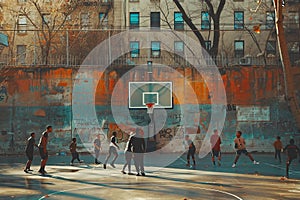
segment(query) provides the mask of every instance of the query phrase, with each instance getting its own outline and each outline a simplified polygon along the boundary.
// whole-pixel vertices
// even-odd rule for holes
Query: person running
[[[129,142],[129,146],[133,145],[132,146],[132,150],[134,154],[133,157],[136,170],[137,174],[135,175],[140,176],[147,176],[145,175],[144,166],[144,154],[146,151],[144,136],[144,133],[142,129],[137,127],[136,132],[130,139]]]
[[[28,160],[25,167],[24,172],[27,173],[30,171],[34,171],[30,169],[32,161],[33,161],[33,157],[34,147],[38,147],[35,143],[35,134],[33,131],[30,136],[27,140],[26,150],[25,148],[26,155],[28,159]]]
[[[47,144],[48,142],[48,134],[52,132],[52,126],[47,126],[46,129],[47,130],[43,132],[38,145],[39,149],[39,152],[41,157],[41,161],[40,168],[38,172],[42,174],[43,176],[46,173],[45,168],[48,158]]]
[[[101,145],[100,134],[97,134],[97,136],[95,140],[94,139],[94,143],[95,159],[95,164],[100,164],[102,163],[98,161],[99,155],[100,155]]]
[[[187,159],[187,163],[186,166],[190,167],[190,157],[192,157],[193,163],[193,167],[197,166],[196,165],[195,156],[196,148],[193,142],[189,137],[189,135],[186,135],[185,137],[185,141],[188,147]]]
[[[126,163],[125,163],[121,172],[124,174],[126,174],[125,169],[128,165],[128,175],[133,175],[133,173],[131,171],[131,161],[133,156],[132,151],[132,145],[131,138],[133,134],[133,132],[130,132],[129,134],[130,136],[126,145],[125,150],[125,157]]]
[[[285,150],[287,154],[286,169],[286,178],[289,178],[289,167],[293,160],[297,158],[297,154],[299,154],[300,156],[300,151],[298,147],[293,143],[295,143],[294,139],[291,139],[289,144],[284,148],[284,152]]]
[[[105,170],[106,168],[106,166],[108,161],[111,156],[111,154],[114,154],[114,157],[111,163],[111,165],[114,169],[115,167],[114,162],[115,162],[118,156],[117,148],[118,150],[119,148],[119,147],[116,143],[116,137],[117,133],[115,132],[113,132],[110,141],[109,149],[109,153],[104,162],[103,167]]]
[[[252,162],[257,165],[258,164],[260,163],[256,161],[255,161],[251,154],[246,150],[246,144],[245,140],[242,136],[241,137],[242,133],[241,131],[237,131],[236,134],[236,138],[234,140],[235,145],[235,149],[237,149],[236,154],[236,156],[234,162],[232,166],[234,169],[236,166],[236,164],[239,158],[242,153],[249,157]]]
[[[218,159],[218,166],[221,166],[221,149],[220,144],[221,146],[221,140],[219,135],[218,134],[218,130],[215,129],[214,132],[215,133],[211,136],[210,141],[212,149],[212,151],[211,152],[213,165],[215,165],[215,157],[219,158]]]
[[[273,145],[275,149],[275,158],[276,160],[278,156],[279,162],[280,164],[281,162],[281,152],[283,148],[283,147],[280,136],[277,136],[277,138],[275,142],[274,141]]]
[[[70,149],[71,155],[72,153],[72,159],[70,165],[73,166],[74,164],[74,160],[75,160],[77,159],[79,163],[84,163],[82,162],[84,161],[79,159],[79,154],[76,149],[77,149],[77,147],[76,138],[72,138],[72,141],[69,147]]]

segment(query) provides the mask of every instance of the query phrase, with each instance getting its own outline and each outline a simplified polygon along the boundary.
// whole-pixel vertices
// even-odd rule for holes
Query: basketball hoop
[[[152,114],[153,112],[155,103],[151,103],[153,102],[149,103],[146,103],[147,108],[147,112],[148,114]]]

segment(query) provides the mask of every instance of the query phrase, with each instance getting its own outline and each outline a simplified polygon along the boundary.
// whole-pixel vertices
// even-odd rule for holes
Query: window
[[[211,25],[210,24],[210,17],[208,12],[206,11],[202,11],[201,14],[201,29],[204,30],[209,30]]]
[[[85,30],[89,29],[89,24],[90,26],[89,19],[89,14],[87,13],[81,13],[81,29]]]
[[[178,54],[183,54],[184,52],[184,43],[181,41],[175,41],[174,44],[174,52]]]
[[[100,26],[107,27],[108,23],[108,18],[106,13],[101,13],[100,11],[99,16],[99,22]]]
[[[161,46],[160,42],[156,41],[152,41],[154,42],[151,42],[151,56],[154,57],[160,57],[160,53],[161,49],[160,46],[161,48],[160,44]]]
[[[236,40],[235,42],[234,40],[234,51],[235,57],[239,58],[244,57],[244,41],[240,40]]]
[[[151,12],[150,17],[151,28],[160,28],[160,12]]]
[[[139,57],[139,42],[135,41],[131,41],[133,42],[130,42],[130,52],[131,58],[135,58]]]
[[[184,21],[182,15],[182,13],[178,12],[174,12],[174,30],[184,30]]]
[[[49,25],[51,21],[50,19],[50,15],[48,14],[43,14],[42,17],[42,22],[43,26],[47,24]]]
[[[27,20],[26,16],[22,15],[20,15],[18,19],[18,33],[26,33],[27,27]]]
[[[130,29],[138,28],[139,26],[139,13],[135,13],[131,12],[130,15]]]
[[[208,52],[211,48],[211,42],[212,41],[208,40],[206,41],[205,42],[205,48]]]
[[[272,29],[274,27],[275,23],[275,13],[274,11],[270,11],[266,13],[266,29]]]
[[[299,29],[299,12],[291,11],[289,11],[288,14],[288,28],[293,29]]]
[[[242,11],[235,11],[234,14],[234,29],[236,30],[245,28],[244,27],[244,12]]]
[[[24,45],[17,45],[17,60],[18,64],[25,64],[26,54],[26,46]]]
[[[269,54],[270,55],[276,55],[276,41],[267,41],[266,52],[268,57]]]

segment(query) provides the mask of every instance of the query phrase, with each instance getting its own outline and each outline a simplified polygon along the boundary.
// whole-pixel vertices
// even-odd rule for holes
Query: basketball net
[[[148,114],[152,114],[153,112],[155,103],[146,103],[147,108],[147,112]]]

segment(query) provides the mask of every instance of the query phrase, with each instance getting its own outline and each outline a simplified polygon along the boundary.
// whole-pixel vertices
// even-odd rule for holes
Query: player
[[[100,155],[101,145],[100,134],[97,134],[97,138],[94,140],[94,144],[95,158],[95,164],[100,164],[102,163],[98,161],[99,155]]]
[[[212,150],[211,152],[212,156],[212,161],[214,166],[215,164],[215,157],[219,158],[218,159],[218,166],[221,166],[221,149],[220,144],[221,146],[221,140],[219,135],[218,134],[218,130],[215,129],[213,134],[210,139]]]
[[[114,158],[111,163],[111,165],[114,169],[115,167],[114,162],[115,162],[118,156],[117,148],[118,150],[119,148],[119,147],[116,143],[116,137],[117,133],[115,132],[113,132],[112,135],[111,140],[110,138],[109,152],[108,156],[107,156],[105,161],[103,165],[103,168],[106,169],[106,165],[112,153],[113,155],[114,153]]]
[[[125,157],[126,163],[125,163],[121,172],[124,174],[126,174],[125,169],[128,165],[128,175],[133,175],[133,173],[131,171],[131,161],[133,156],[132,149],[132,142],[131,137],[133,136],[133,132],[130,132],[129,134],[130,136],[126,145],[125,150]]]
[[[39,152],[41,157],[41,161],[40,168],[38,172],[42,174],[43,176],[46,173],[45,168],[48,158],[47,143],[48,145],[48,136],[52,131],[52,126],[47,126],[46,129],[47,130],[43,132],[38,145],[39,149]]]
[[[255,161],[250,153],[246,150],[246,145],[245,140],[242,136],[241,137],[242,133],[241,131],[237,131],[236,134],[236,138],[234,140],[235,145],[235,149],[237,149],[236,156],[234,162],[232,166],[234,169],[236,166],[236,164],[239,158],[242,153],[249,157],[250,159],[253,163],[254,164],[258,165],[260,163],[256,161]]]
[[[300,153],[299,148],[294,144],[294,142],[295,144],[294,139],[291,139],[289,144],[284,148],[284,152],[285,150],[287,154],[286,169],[286,178],[289,178],[289,167],[293,160],[297,158],[297,152],[300,156]]]
[[[280,136],[277,136],[277,140],[273,143],[273,145],[275,149],[275,158],[276,160],[278,156],[279,162],[280,164],[281,162],[281,152],[283,149],[283,147]]]
[[[84,161],[79,159],[79,154],[76,149],[77,149],[77,147],[76,138],[72,138],[72,141],[69,147],[70,149],[70,151],[72,155],[72,159],[70,165],[73,166],[73,164],[74,160],[75,160],[77,159],[79,163],[84,163],[82,162]]]
[[[195,156],[196,148],[193,142],[189,137],[189,135],[186,135],[185,137],[185,141],[188,147],[187,159],[187,163],[186,166],[190,166],[190,157],[192,157],[193,161],[193,165],[194,169],[196,165],[195,159]]]
[[[38,147],[35,143],[35,134],[33,131],[30,136],[27,140],[27,143],[25,151],[26,153],[26,157],[27,155],[28,160],[25,167],[24,172],[27,173],[30,171],[34,171],[30,169],[33,158],[34,146]]]

